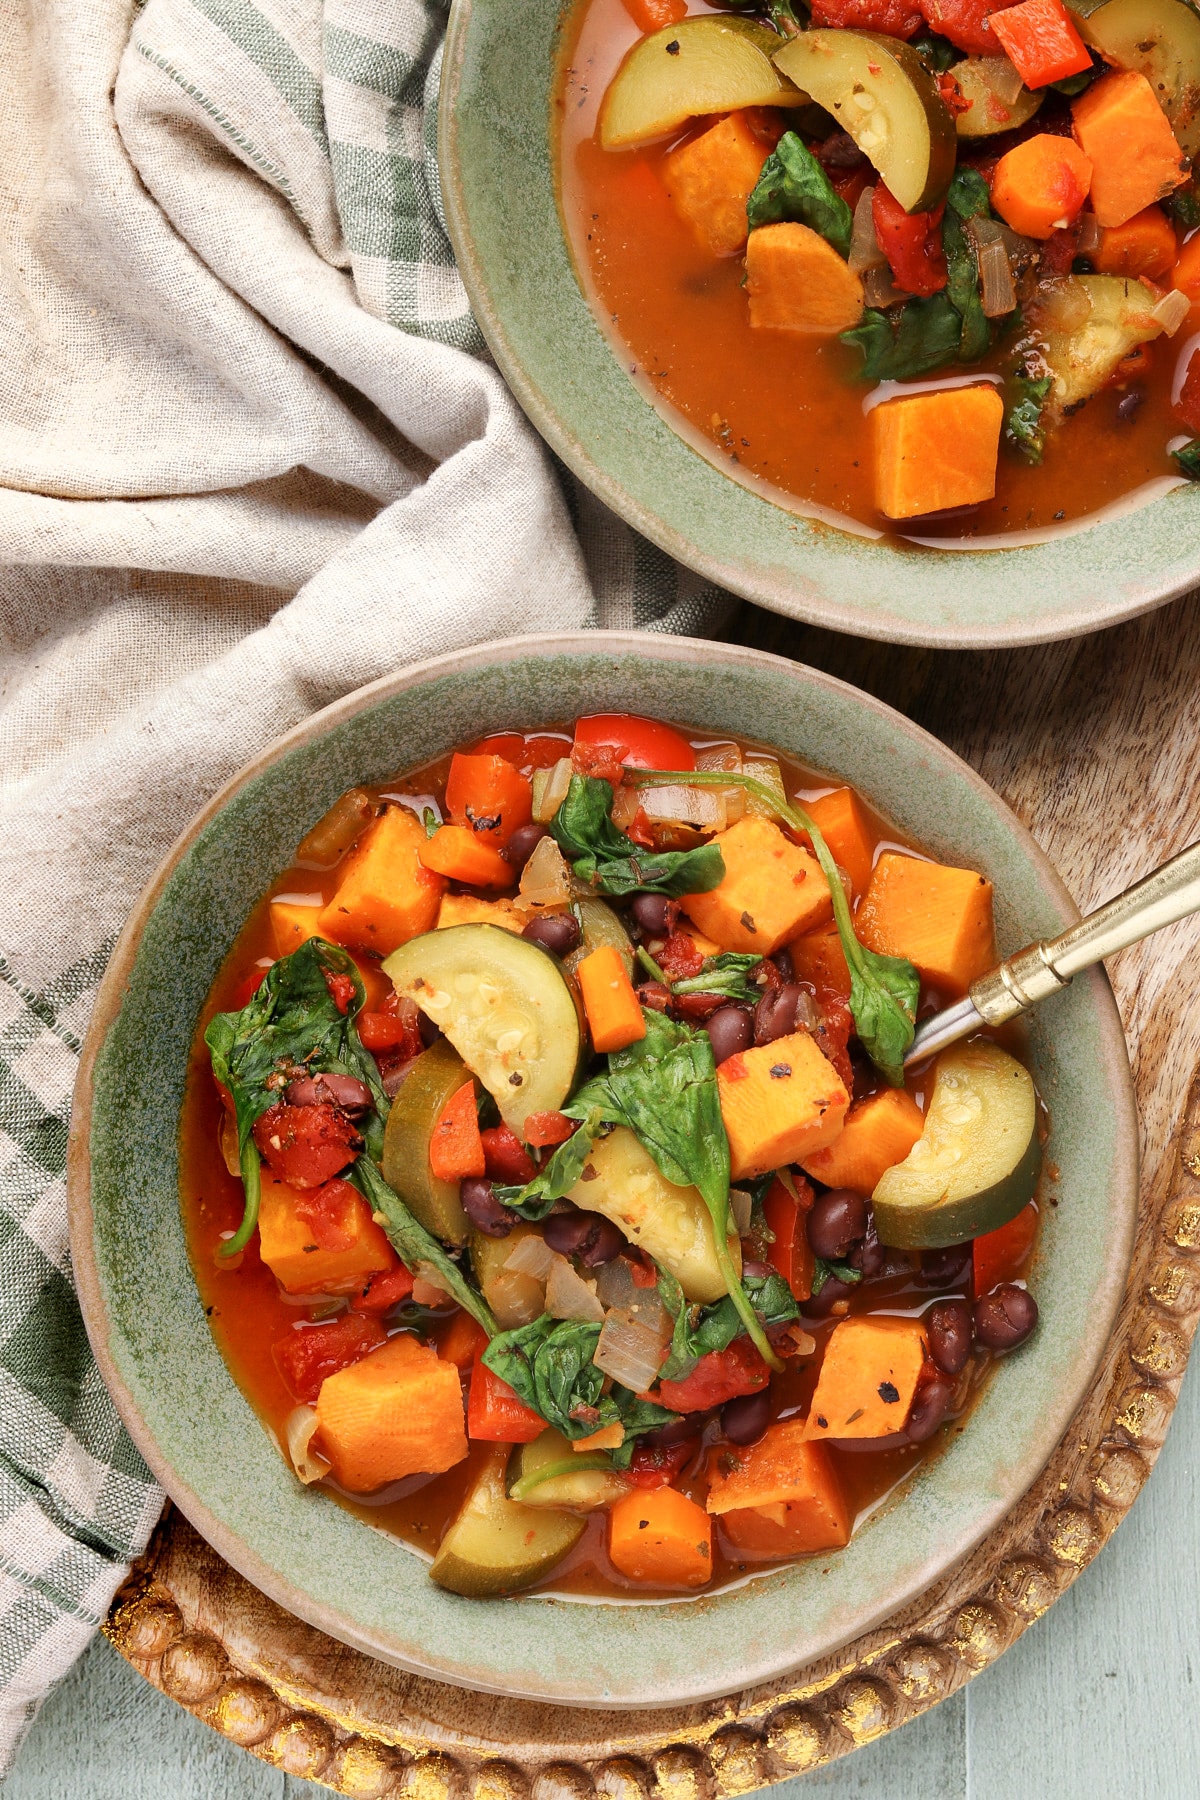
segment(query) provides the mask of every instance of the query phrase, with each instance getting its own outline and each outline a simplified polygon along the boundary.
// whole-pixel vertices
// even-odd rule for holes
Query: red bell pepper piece
[[[769,1383],[770,1370],[758,1349],[748,1337],[738,1337],[725,1350],[711,1352],[701,1357],[692,1373],[680,1381],[663,1380],[659,1383],[658,1398],[663,1406],[681,1413],[701,1411],[720,1405],[733,1398],[758,1392]]]
[[[467,1436],[473,1440],[515,1444],[531,1442],[546,1429],[545,1420],[522,1402],[515,1392],[481,1361],[481,1350],[475,1358],[472,1370],[467,1413]]]
[[[526,1143],[538,1148],[556,1146],[568,1140],[578,1128],[577,1123],[558,1111],[535,1112],[528,1116],[525,1123]]]
[[[931,211],[908,214],[883,183],[879,180],[874,189],[872,210],[877,240],[888,261],[896,286],[909,294],[928,297],[946,287],[948,276],[940,229],[944,210],[944,202]]]
[[[765,1222],[775,1238],[767,1250],[768,1261],[787,1283],[795,1299],[802,1302],[810,1297],[815,1266],[815,1260],[806,1236],[806,1217],[814,1202],[814,1193],[810,1183],[801,1176],[793,1176],[799,1199],[792,1194],[781,1180],[776,1179],[768,1190],[763,1203]]]
[[[522,1185],[532,1180],[537,1173],[536,1166],[521,1141],[507,1124],[482,1131],[480,1135],[485,1159],[485,1173],[490,1180],[503,1184]]]
[[[989,18],[990,26],[1027,88],[1037,89],[1091,68],[1091,55],[1061,0],[1021,0],[1020,4],[1009,7]]]

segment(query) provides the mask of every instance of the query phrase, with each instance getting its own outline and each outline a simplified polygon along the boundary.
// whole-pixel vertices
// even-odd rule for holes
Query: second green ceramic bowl
[[[368,1528],[324,1493],[300,1488],[224,1364],[210,1333],[191,1271],[180,1217],[177,1135],[190,1042],[212,980],[251,907],[291,859],[295,843],[343,790],[421,763],[487,731],[561,723],[587,711],[636,709],[771,744],[853,785],[934,855],[984,871],[994,883],[1002,949],[1062,930],[1077,914],[1044,855],[996,795],[947,749],[882,704],[832,679],[770,655],[711,643],[623,634],[582,634],[488,645],[405,670],[330,707],[258,757],[188,829],[141,900],[116,950],[96,1004],[77,1086],[69,1169],[73,1264],[95,1354],[135,1442],[182,1511],[227,1560],[281,1604],[334,1636],[404,1668],[485,1690],[584,1706],[660,1706],[710,1697],[781,1675],[877,1624],[965,1556],[1033,1483],[1085,1393],[1105,1346],[1124,1285],[1136,1212],[1137,1132],[1122,1028],[1103,972],[1082,975],[1032,1023],[1032,1068],[1054,1124],[1047,1158],[1058,1174],[1031,1281],[1042,1311],[1039,1332],[995,1373],[963,1431],[861,1525],[846,1551],[771,1570],[732,1591],[685,1601],[595,1604],[540,1597],[468,1602],[431,1585],[425,1563],[395,1539]]]
[[[716,467],[690,447],[633,383],[584,298],[565,242],[555,194],[553,82],[567,0],[454,0],[443,68],[439,126],[439,166],[449,231],[474,312],[503,373],[529,417],[557,454],[609,506],[669,554],[731,591],[788,616],[878,640],[945,646],[1015,645],[1073,636],[1145,611],[1200,581],[1199,494],[1187,482],[1131,510],[1033,545],[1008,549],[924,549],[893,539],[868,539],[782,509]]]

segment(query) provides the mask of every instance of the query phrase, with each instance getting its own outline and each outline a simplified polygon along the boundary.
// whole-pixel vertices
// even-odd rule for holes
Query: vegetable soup
[[[1200,137],[1200,18],[1185,0],[1016,0],[814,0],[812,12],[780,0],[577,0],[567,20],[558,82],[560,195],[565,229],[582,285],[624,365],[677,430],[713,463],[774,501],[855,531],[892,531],[942,547],[1047,535],[1122,505],[1137,505],[1200,472],[1200,198],[1190,168]]]
[[[1036,1239],[1043,1118],[1017,1044],[985,1034],[905,1072],[916,1017],[959,995],[995,962],[991,886],[980,872],[937,863],[897,837],[862,798],[763,748],[628,715],[594,715],[567,729],[491,737],[391,783],[349,791],[313,829],[247,923],[214,985],[194,1048],[182,1123],[182,1204],[196,1276],[218,1346],[296,1474],[429,1556],[433,1581],[468,1597],[538,1589],[611,1599],[714,1590],[801,1555],[835,1553],[897,1481],[960,1429],[993,1366],[1035,1330],[1038,1309],[1022,1280]]]

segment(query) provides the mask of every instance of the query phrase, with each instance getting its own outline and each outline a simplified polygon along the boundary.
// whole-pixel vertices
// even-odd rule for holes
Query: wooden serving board
[[[935,1705],[998,1657],[1098,1553],[1137,1497],[1166,1436],[1200,1310],[1200,1007],[1193,1006],[1188,961],[1200,939],[1195,920],[1124,953],[1111,972],[1131,1048],[1143,1129],[1141,1224],[1125,1299],[1103,1368],[1041,1478],[1002,1524],[964,1563],[879,1629],[782,1681],[698,1706],[651,1712],[597,1712],[502,1700],[407,1675],[341,1645],[283,1611],[228,1567],[173,1510],[112,1609],[108,1637],[147,1679],[227,1737],[280,1768],[363,1800],[405,1795],[408,1800],[501,1800],[704,1800],[746,1792],[829,1762]],[[944,739],[994,785],[1038,838],[1084,911],[1112,895],[1200,835],[1200,595],[1108,632],[1064,644],[999,652],[939,652],[857,642],[741,606],[727,636],[819,667],[874,692]]]

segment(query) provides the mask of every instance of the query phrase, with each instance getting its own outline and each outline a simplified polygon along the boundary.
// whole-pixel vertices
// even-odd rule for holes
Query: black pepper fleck
[[[880,1383],[877,1391],[881,1399],[888,1404],[898,1403],[900,1397],[898,1388],[888,1380]]]
[[[769,1074],[772,1079],[780,1079],[790,1077],[792,1070],[791,1065],[784,1063],[779,1063],[771,1067]]]
[[[674,56],[679,54],[680,48],[679,40],[672,40],[666,47],[667,54]]]

